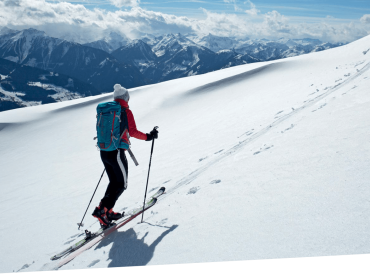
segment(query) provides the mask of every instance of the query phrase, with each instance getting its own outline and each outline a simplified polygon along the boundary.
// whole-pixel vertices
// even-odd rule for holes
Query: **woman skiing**
[[[121,218],[123,214],[112,211],[117,200],[127,187],[128,165],[125,153],[126,149],[118,147],[116,150],[108,151],[100,150],[101,159],[105,167],[109,179],[109,183],[104,196],[101,200],[99,206],[97,206],[92,214],[94,217],[98,219],[102,227],[107,227],[113,221]],[[143,133],[136,129],[136,125],[132,111],[129,108],[128,103],[130,98],[128,90],[123,87],[119,84],[115,84],[114,87],[113,99],[120,104],[123,110],[121,114],[127,114],[127,123],[129,136],[121,131],[122,135],[121,141],[128,143],[128,137],[133,137],[142,140],[150,141],[158,138],[158,131],[154,129],[148,134]]]

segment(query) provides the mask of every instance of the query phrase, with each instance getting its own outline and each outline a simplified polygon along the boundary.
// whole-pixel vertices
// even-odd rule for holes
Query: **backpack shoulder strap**
[[[126,108],[122,107],[121,108],[121,114],[120,119],[121,117],[120,130],[120,134],[122,134],[127,127],[127,131],[128,129],[128,121],[127,117]]]

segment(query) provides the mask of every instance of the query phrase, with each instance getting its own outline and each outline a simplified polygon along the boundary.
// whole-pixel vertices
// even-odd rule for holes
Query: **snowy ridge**
[[[130,90],[130,107],[134,114],[138,129],[146,133],[158,124],[160,133],[155,143],[148,189],[148,196],[164,185],[167,192],[144,217],[144,223],[131,222],[60,269],[101,268],[146,265],[326,256],[369,253],[370,205],[369,173],[370,159],[369,127],[370,81],[370,36],[350,44],[322,52],[270,62],[254,63],[137,88]],[[76,227],[86,208],[103,168],[92,138],[95,134],[95,110],[98,103],[111,100],[112,93],[75,100],[8,111],[0,113],[0,180],[5,183],[0,205],[2,211],[6,211],[17,201],[20,223],[13,226],[12,235],[5,235],[0,246],[1,257],[6,261],[0,263],[0,272],[50,270],[55,263],[48,260],[84,235]],[[150,150],[150,143],[131,138],[132,148],[140,165],[136,168],[129,159],[129,185],[115,205],[116,212],[141,206],[145,187]],[[108,180],[104,175],[84,222],[88,230],[97,230],[97,221],[90,214],[104,193]],[[41,204],[45,210],[31,221],[27,214]],[[0,219],[0,231],[7,231],[6,219],[3,215]],[[27,240],[21,230],[26,227],[30,235],[40,237]],[[27,135],[27,147],[24,146],[22,135]],[[22,170],[22,176],[16,176],[18,170]]]

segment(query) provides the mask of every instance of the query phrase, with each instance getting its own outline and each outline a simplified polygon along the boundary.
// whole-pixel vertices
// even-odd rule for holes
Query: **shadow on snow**
[[[96,250],[108,246],[111,242],[113,244],[109,252],[109,256],[108,257],[111,261],[108,266],[109,267],[143,266],[147,264],[152,259],[156,246],[161,242],[163,238],[178,227],[178,225],[173,225],[166,230],[154,241],[149,245],[144,242],[145,237],[148,235],[148,231],[140,240],[138,237],[136,232],[132,228],[124,232],[116,232],[112,234],[101,242],[99,244],[95,249]]]

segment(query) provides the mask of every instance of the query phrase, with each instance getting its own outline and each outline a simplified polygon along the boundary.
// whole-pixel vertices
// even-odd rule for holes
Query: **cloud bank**
[[[366,14],[362,17],[361,17],[360,21],[366,24],[370,24],[370,14]]]
[[[139,6],[140,0],[109,0],[113,5],[119,8],[124,7],[122,6],[135,7]]]
[[[130,7],[129,10],[120,10],[113,12],[100,9],[89,10],[82,5],[63,2],[45,2],[45,0],[5,0],[0,2],[0,26],[6,26],[13,29],[34,28],[45,31],[48,35],[73,40],[80,43],[84,43],[97,40],[104,36],[108,31],[114,31],[133,39],[138,38],[145,33],[157,35],[171,33],[195,33],[199,35],[206,35],[210,33],[220,36],[232,36],[244,38],[262,38],[275,39],[283,37],[288,38],[315,38],[331,42],[345,42],[352,41],[370,34],[370,15],[365,15],[360,19],[351,23],[340,22],[336,19],[328,17],[317,20],[316,23],[306,23],[302,20],[298,23],[292,23],[289,18],[275,11],[262,14],[251,1],[244,2],[250,9],[241,9],[234,0],[224,0],[225,4],[233,4],[237,10],[243,12],[233,14],[215,13],[202,8],[204,15],[202,19],[196,19],[146,10],[139,7],[140,0],[110,0],[111,4],[120,7]]]

